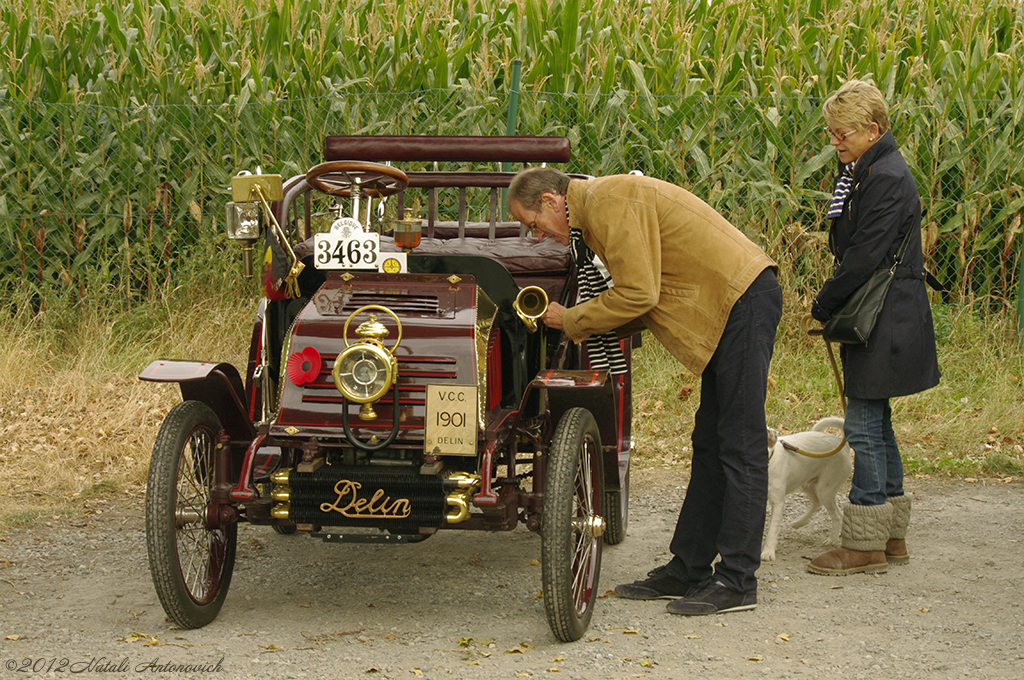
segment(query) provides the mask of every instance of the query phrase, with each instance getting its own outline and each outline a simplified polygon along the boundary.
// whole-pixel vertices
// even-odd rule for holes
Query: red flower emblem
[[[298,386],[314,381],[319,374],[322,363],[319,352],[314,347],[307,347],[300,352],[296,352],[290,355],[287,362],[287,374],[292,383]]]

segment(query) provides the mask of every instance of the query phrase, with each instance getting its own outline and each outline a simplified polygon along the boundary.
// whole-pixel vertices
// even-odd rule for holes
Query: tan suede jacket
[[[564,331],[574,342],[614,329],[623,337],[646,327],[673,355],[694,373],[701,374],[715,351],[734,303],[764,269],[777,266],[771,258],[702,200],[678,186],[652,178],[628,175],[617,175],[588,180],[571,180],[566,193],[570,226],[581,229],[586,243],[607,266],[615,285],[597,297],[567,310],[563,318]]]

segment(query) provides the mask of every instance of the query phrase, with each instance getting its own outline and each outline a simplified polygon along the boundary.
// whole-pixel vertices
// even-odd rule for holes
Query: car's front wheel
[[[200,628],[216,618],[227,593],[234,566],[237,530],[237,523],[233,521],[211,527],[211,513],[217,509],[212,500],[215,478],[215,462],[220,421],[214,412],[202,402],[186,401],[173,408],[162,425],[155,441],[149,472],[146,497],[146,534],[150,568],[155,588],[164,610],[172,621],[183,628]]]
[[[601,513],[602,452],[599,431],[593,415],[584,408],[573,408],[565,413],[555,430],[548,454],[542,521],[542,576],[545,608],[551,629],[557,638],[565,642],[577,640],[586,632],[592,615],[600,568],[603,530],[605,526]]]

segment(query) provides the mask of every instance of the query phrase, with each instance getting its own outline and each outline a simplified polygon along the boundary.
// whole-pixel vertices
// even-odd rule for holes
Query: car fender
[[[604,459],[604,481],[606,489],[620,489],[625,482],[629,451],[621,452],[619,431],[622,426],[622,414],[618,413],[613,391],[618,378],[605,370],[547,370],[540,373],[531,381],[521,403],[525,404],[531,390],[542,389],[547,390],[549,407],[553,424],[557,424],[565,412],[574,407],[587,408],[595,417],[601,436]]]
[[[152,382],[179,383],[184,402],[195,400],[207,404],[214,412],[233,441],[251,441],[256,435],[256,431],[244,405],[244,390],[239,373],[235,367],[227,363],[214,363],[190,361],[155,360],[139,374],[139,379]]]

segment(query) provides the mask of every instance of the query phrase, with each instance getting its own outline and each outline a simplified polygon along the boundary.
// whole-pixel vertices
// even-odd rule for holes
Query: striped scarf
[[[832,219],[839,217],[842,213],[845,202],[852,188],[852,163],[844,165],[839,178],[836,183],[827,216],[827,218]]]
[[[591,299],[609,289],[608,281],[593,262],[594,253],[584,242],[581,230],[577,228],[570,228],[570,249],[578,274],[579,300],[583,302]],[[586,339],[586,346],[591,367],[600,370],[608,370],[614,375],[621,375],[627,373],[627,367],[620,343],[614,331],[609,331]],[[568,222],[568,205],[566,211]]]

